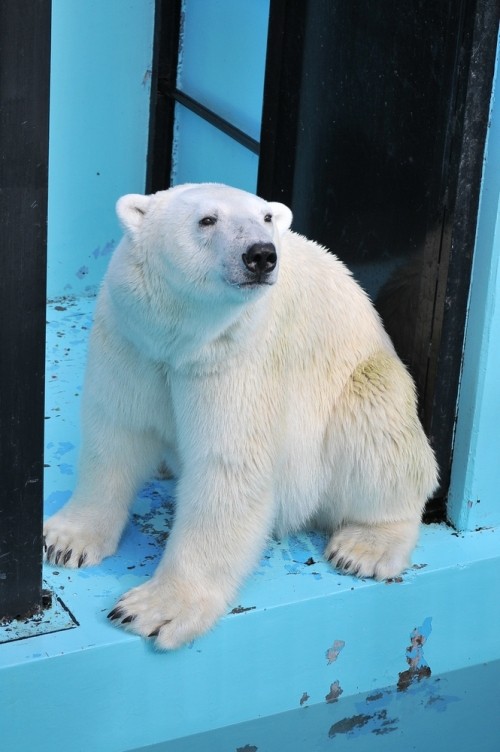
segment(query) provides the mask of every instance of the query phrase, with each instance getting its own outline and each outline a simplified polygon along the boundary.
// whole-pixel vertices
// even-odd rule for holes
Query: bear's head
[[[275,202],[268,202],[250,193],[220,184],[201,183],[181,185],[147,196],[133,194],[122,197],[117,204],[117,213],[136,254],[143,255],[150,269],[164,278],[173,292],[189,297],[209,298],[215,296],[248,298],[274,284],[278,275],[281,237],[291,225],[292,213],[285,205]]]

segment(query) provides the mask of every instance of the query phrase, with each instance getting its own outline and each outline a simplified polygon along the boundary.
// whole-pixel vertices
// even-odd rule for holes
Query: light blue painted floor
[[[167,539],[173,511],[175,482],[151,479],[136,500],[129,523],[117,554],[95,568],[72,571],[57,567],[45,567],[45,580],[64,599],[78,620],[92,619],[93,640],[137,639],[126,636],[100,616],[107,613],[122,592],[141,583],[153,574]],[[94,297],[59,299],[48,306],[46,434],[45,512],[48,516],[58,510],[70,496],[75,483],[79,442],[79,410],[88,337],[95,301]],[[257,570],[244,587],[233,607],[239,613],[229,614],[227,618],[237,617],[249,610],[274,608],[297,600],[318,598],[332,593],[371,588],[390,587],[336,573],[322,558],[327,537],[319,533],[309,532],[278,541],[270,541]],[[438,525],[423,528],[422,544],[415,552],[414,565],[394,587],[411,583],[418,573],[425,574],[425,569],[449,564],[449,552],[440,550],[440,542],[443,536],[449,539],[451,531]]]
[[[50,632],[50,618],[44,618],[43,634],[0,644],[0,704],[18,749],[51,749],[54,737],[74,750],[117,752],[152,746],[160,751],[168,740],[184,739],[178,750],[191,749],[186,739],[195,734],[215,733],[226,727],[246,729],[256,719],[315,707],[315,718],[325,726],[324,738],[357,736],[356,725],[343,724],[348,714],[372,719],[359,727],[360,738],[397,733],[384,722],[409,693],[395,690],[400,673],[408,670],[413,634],[423,635],[425,644],[417,657],[432,670],[432,679],[412,682],[410,690],[417,693],[413,709],[418,705],[432,727],[444,712],[463,714],[453,708],[465,700],[449,677],[454,672],[473,671],[499,658],[500,611],[497,585],[500,574],[500,535],[494,528],[460,536],[445,526],[425,526],[410,569],[395,583],[375,583],[337,574],[323,559],[324,536],[311,532],[270,542],[255,573],[248,579],[226,615],[211,633],[174,653],[157,653],[151,644],[112,625],[105,616],[126,589],[138,585],[152,575],[167,538],[174,503],[175,483],[152,479],[139,495],[118,552],[96,568],[76,570],[45,566],[44,579],[74,619]],[[48,307],[45,512],[52,515],[69,497],[75,482],[79,428],[79,406],[87,340],[95,299],[58,300]],[[31,747],[33,728],[42,728],[48,743]],[[214,749],[232,751],[239,745],[214,741]],[[104,709],[114,723],[94,723]],[[369,713],[378,691],[384,707]],[[253,745],[241,738],[241,748]]]

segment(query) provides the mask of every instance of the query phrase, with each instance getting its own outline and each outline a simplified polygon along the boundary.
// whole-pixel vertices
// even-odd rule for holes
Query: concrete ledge
[[[105,616],[122,591],[150,576],[160,551],[154,540],[163,522],[163,506],[154,483],[138,501],[138,507],[151,503],[145,514],[149,531],[141,531],[134,517],[118,554],[99,567],[88,571],[47,570],[46,577],[80,624],[75,628],[0,645],[0,705],[3,714],[2,736],[19,749],[51,750],[56,742],[78,752],[134,750],[181,740],[188,746],[166,746],[165,750],[204,749],[235,750],[216,735],[212,746],[189,746],[192,735],[211,733],[242,723],[246,734],[257,719],[274,716],[288,728],[292,720],[280,714],[314,709],[312,716],[292,715],[305,734],[312,733],[311,718],[322,719],[322,733],[339,723],[334,734],[339,740],[397,734],[383,723],[395,713],[398,734],[413,727],[415,712],[426,734],[448,714],[455,716],[455,729],[462,728],[466,712],[472,736],[475,720],[469,713],[470,703],[499,703],[498,682],[489,667],[500,660],[498,585],[500,574],[499,531],[486,530],[457,537],[450,529],[435,525],[424,529],[413,567],[397,583],[375,583],[338,575],[319,557],[323,542],[314,534],[306,534],[272,544],[231,611],[209,635],[174,653],[159,653],[147,642],[113,627]],[[498,728],[497,704],[481,733]],[[484,750],[497,750],[494,736]],[[453,680],[455,672],[474,678]],[[305,746],[291,749],[321,749]]]

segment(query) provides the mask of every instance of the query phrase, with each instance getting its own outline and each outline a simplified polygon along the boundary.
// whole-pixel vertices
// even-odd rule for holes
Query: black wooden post
[[[0,618],[24,615],[37,609],[41,603],[42,508],[44,397],[45,325],[49,95],[51,0],[2,0],[0,9],[0,362]]]
[[[150,125],[146,182],[146,192],[151,193],[168,188],[170,184],[172,161],[172,147],[174,123],[175,101],[170,94],[176,87],[181,18],[181,0],[156,0],[155,13],[155,25],[151,90]]]

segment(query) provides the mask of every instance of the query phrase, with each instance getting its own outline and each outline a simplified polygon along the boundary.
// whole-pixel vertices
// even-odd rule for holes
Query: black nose
[[[259,276],[270,273],[276,267],[277,257],[275,246],[271,243],[255,243],[247,249],[247,250],[242,256],[243,261],[247,269]]]

